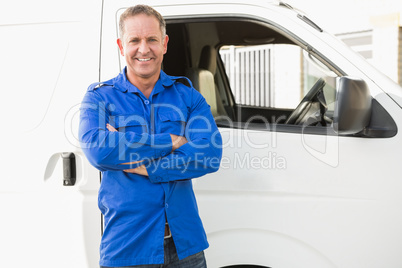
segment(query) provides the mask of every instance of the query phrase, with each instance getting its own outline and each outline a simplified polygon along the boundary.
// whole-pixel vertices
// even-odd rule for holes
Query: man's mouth
[[[142,62],[146,62],[151,60],[151,58],[137,58],[138,61]]]

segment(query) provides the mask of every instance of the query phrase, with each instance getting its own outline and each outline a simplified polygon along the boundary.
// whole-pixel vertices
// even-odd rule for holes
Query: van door
[[[223,158],[219,172],[194,181],[201,214],[208,233],[210,248],[207,252],[208,263],[215,267],[223,267],[239,264],[256,264],[266,267],[375,267],[383,257],[392,255],[392,258],[385,258],[389,266],[399,266],[401,261],[396,251],[380,246],[391,243],[393,249],[401,246],[402,233],[397,226],[402,220],[395,211],[395,205],[400,202],[395,186],[399,189],[401,183],[398,179],[399,170],[394,148],[401,144],[401,137],[397,132],[395,120],[401,117],[401,112],[397,105],[383,93],[376,93],[378,89],[367,77],[348,64],[340,64],[341,53],[329,59],[333,51],[311,36],[310,25],[303,31],[300,26],[289,22],[273,28],[275,14],[248,7],[247,11],[254,14],[249,16],[238,10],[239,18],[220,16],[216,18],[189,20],[185,23],[192,52],[206,45],[218,49],[217,70],[215,74],[216,87],[226,113],[215,118],[224,139]],[[350,74],[358,74],[370,84],[370,110],[365,111],[371,115],[371,121],[358,131],[345,133],[335,127],[341,79]],[[198,60],[200,49],[193,57],[193,68],[199,68]],[[351,107],[362,109],[356,102],[351,101]],[[206,39],[204,33],[210,38],[216,36],[219,40]],[[372,136],[374,127],[380,132]],[[290,120],[296,113],[298,120]],[[381,130],[374,126],[380,122]],[[362,93],[363,102],[368,97]],[[353,117],[352,111],[347,117]]]
[[[80,150],[77,138],[79,105],[89,84],[99,80],[99,52],[101,3],[76,1],[54,3],[50,1],[3,1],[0,5],[0,35],[3,41],[0,45],[0,72],[2,83],[0,92],[2,121],[1,148],[1,158],[0,201],[1,205],[0,236],[1,267],[98,267],[99,254],[98,252],[101,233],[101,217],[97,205],[97,190],[99,186],[99,173],[89,165]]]

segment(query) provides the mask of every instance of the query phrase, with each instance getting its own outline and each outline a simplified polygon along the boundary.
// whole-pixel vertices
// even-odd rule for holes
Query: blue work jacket
[[[222,151],[222,140],[209,107],[202,95],[191,86],[191,82],[187,78],[167,76],[162,70],[158,81],[148,99],[128,81],[125,68],[118,76],[108,81],[91,85],[86,93],[81,106],[79,136],[82,149],[91,164],[102,172],[102,179],[99,191],[98,202],[99,207],[104,216],[104,229],[100,249],[100,266],[127,266],[145,264],[162,264],[164,260],[164,239],[165,221],[169,224],[179,258],[182,259],[206,249],[208,244],[205,232],[199,215],[191,179],[219,170]],[[186,136],[188,142],[172,152],[171,134]],[[145,163],[149,176],[145,176],[123,172],[124,169],[132,168]],[[118,132],[107,131],[107,123],[116,128]]]

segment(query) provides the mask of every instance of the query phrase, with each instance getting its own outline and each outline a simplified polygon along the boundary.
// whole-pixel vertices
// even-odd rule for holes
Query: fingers
[[[129,173],[136,173],[136,169],[127,169],[123,170],[124,172]]]
[[[123,170],[124,172],[129,173],[133,173],[145,176],[148,176],[148,173],[146,167],[144,165],[140,165],[142,166],[139,166],[133,169],[127,169]]]
[[[188,142],[186,138],[182,136],[178,136],[173,134],[170,134],[172,141],[172,151],[176,150],[177,149],[181,146]]]
[[[107,123],[106,126],[107,129],[112,132],[117,132],[117,128],[116,130],[114,127]]]
[[[145,160],[139,160],[141,161],[136,161],[132,162],[122,163],[122,165],[127,165],[140,163],[144,161]]]

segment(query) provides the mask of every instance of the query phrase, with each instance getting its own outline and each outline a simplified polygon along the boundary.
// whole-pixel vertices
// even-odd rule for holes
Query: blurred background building
[[[346,0],[330,1],[308,0],[286,0],[287,3],[303,11],[320,26],[326,30],[336,35],[340,38],[348,45],[358,52],[378,69],[396,82],[402,85],[402,0]]]

